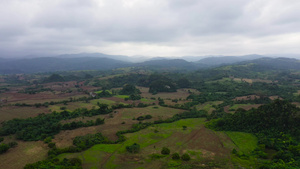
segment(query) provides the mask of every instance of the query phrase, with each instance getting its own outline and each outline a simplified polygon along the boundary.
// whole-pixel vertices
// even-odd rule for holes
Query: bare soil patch
[[[258,98],[261,96],[255,95],[250,95],[246,96],[237,97],[233,100],[239,101],[244,100],[255,100],[253,99]]]
[[[42,108],[29,107],[25,107],[9,106],[5,106],[0,108],[0,123],[4,121],[11,120],[15,118],[25,118],[34,117],[42,113],[50,113],[50,112],[47,108],[41,107]]]

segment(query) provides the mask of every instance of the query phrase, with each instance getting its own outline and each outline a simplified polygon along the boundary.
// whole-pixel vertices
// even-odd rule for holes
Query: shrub
[[[15,142],[9,142],[8,144],[10,148],[15,147],[19,144],[18,143],[14,141]]]
[[[0,154],[4,153],[10,148],[9,145],[5,144],[1,143],[3,144],[0,144]]]
[[[140,145],[136,143],[134,143],[134,144],[130,146],[126,146],[126,150],[131,153],[138,153],[140,150]]]
[[[181,158],[180,157],[179,153],[174,153],[173,155],[172,153],[172,158],[173,160],[177,160]]]
[[[163,147],[161,151],[161,154],[167,155],[170,154],[170,149],[166,147]]]
[[[44,139],[44,143],[50,143],[52,139],[52,137],[50,136]]]
[[[49,148],[53,148],[57,145],[53,142],[50,142],[48,145]]]
[[[190,160],[190,156],[186,153],[182,155],[181,158],[183,161],[189,161]]]

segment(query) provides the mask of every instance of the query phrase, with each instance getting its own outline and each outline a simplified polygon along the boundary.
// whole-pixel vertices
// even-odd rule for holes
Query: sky
[[[270,54],[300,54],[300,0],[295,0],[0,0],[0,57],[8,58],[26,56],[45,56],[76,53],[102,53],[114,55],[143,56],[189,56],[222,55]]]

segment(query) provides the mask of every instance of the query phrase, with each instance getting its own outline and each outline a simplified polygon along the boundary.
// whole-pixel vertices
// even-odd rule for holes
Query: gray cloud
[[[150,0],[66,0],[62,1],[56,0],[12,0],[8,1],[0,0],[0,57],[9,57],[29,55],[50,55],[66,53],[89,52],[101,52],[111,54],[165,56],[230,54],[234,55],[254,53],[262,54],[275,53],[300,53],[300,49],[296,45],[300,43],[300,10],[300,2],[296,0],[225,0]]]

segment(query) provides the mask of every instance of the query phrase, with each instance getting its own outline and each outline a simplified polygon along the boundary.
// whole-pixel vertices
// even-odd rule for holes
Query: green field
[[[115,95],[117,96],[113,96],[115,97],[123,99],[128,98],[129,98],[129,95]]]
[[[205,120],[203,117],[198,119],[186,119],[177,121],[173,123],[167,123],[154,125],[137,132],[125,134],[127,140],[121,144],[102,144],[96,145],[84,152],[71,154],[63,154],[58,157],[61,159],[65,158],[78,157],[83,161],[83,168],[149,168],[166,166],[173,167],[182,165],[182,161],[176,161],[171,159],[170,155],[163,156],[159,155],[162,147],[167,147],[171,150],[171,154],[175,152],[182,154],[185,152],[189,154],[192,159],[190,163],[186,163],[189,165],[200,162],[205,163],[207,162],[206,158],[213,158],[216,165],[219,161],[223,165],[229,165],[223,161],[226,156],[230,156],[232,147],[237,149],[243,152],[248,153],[257,146],[257,138],[250,134],[239,132],[226,132],[226,135],[221,134],[225,132],[214,132],[203,127]],[[136,154],[131,154],[126,151],[126,147],[131,145],[134,143],[138,143],[141,148],[140,152]],[[223,141],[224,145],[230,145],[230,148],[226,146],[222,148],[214,149],[219,144],[216,138]],[[224,139],[227,134],[232,141]],[[184,125],[188,128],[186,130],[182,129]]]

